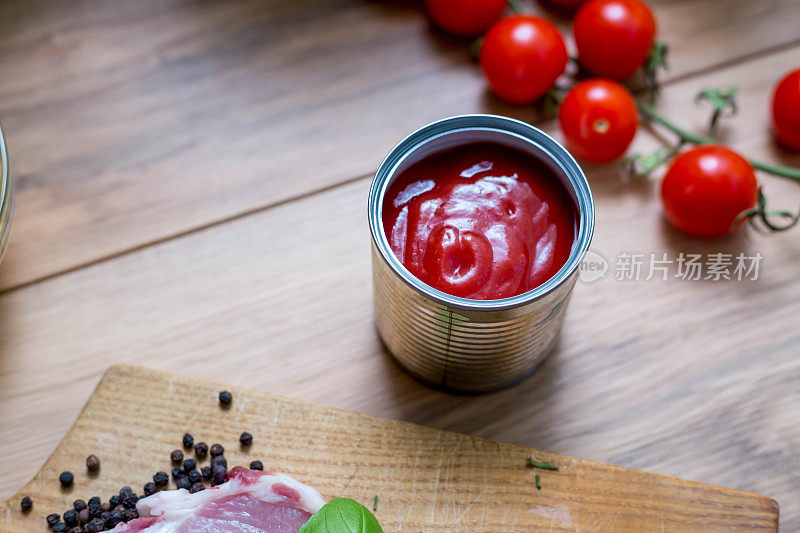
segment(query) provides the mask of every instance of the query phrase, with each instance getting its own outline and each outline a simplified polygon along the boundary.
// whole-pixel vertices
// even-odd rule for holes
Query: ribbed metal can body
[[[384,344],[401,365],[420,380],[433,386],[459,392],[480,392],[499,389],[513,384],[534,372],[544,360],[556,342],[570,296],[578,275],[580,262],[590,243],[594,224],[594,208],[590,190],[583,172],[568,152],[549,136],[534,127],[509,118],[490,115],[466,115],[444,119],[424,127],[399,143],[379,167],[370,190],[368,213],[372,239],[373,278],[376,325]],[[382,223],[383,200],[388,186],[405,168],[425,157],[461,145],[480,141],[494,142],[527,152],[545,163],[562,182],[573,200],[577,210],[576,239],[566,264],[548,281],[531,291],[514,297],[495,300],[472,300],[448,295],[421,282],[402,265],[390,248]]]

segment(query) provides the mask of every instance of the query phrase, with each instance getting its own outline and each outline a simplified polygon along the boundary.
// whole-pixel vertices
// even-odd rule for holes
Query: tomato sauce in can
[[[377,329],[387,349],[406,370],[426,384],[453,391],[474,392],[494,390],[514,384],[537,369],[555,344],[581,261],[590,244],[594,225],[594,207],[589,185],[580,167],[565,148],[537,128],[511,118],[489,115],[466,115],[444,119],[421,128],[399,143],[381,164],[372,182],[368,203],[368,216],[372,236],[374,297]]]
[[[482,300],[506,298],[532,290],[550,278],[566,263],[574,243],[575,223],[575,206],[555,173],[539,160],[523,152],[494,143],[473,143],[430,156],[415,163],[401,173],[388,188],[383,206],[383,227],[392,250],[405,267],[421,281],[451,295]]]

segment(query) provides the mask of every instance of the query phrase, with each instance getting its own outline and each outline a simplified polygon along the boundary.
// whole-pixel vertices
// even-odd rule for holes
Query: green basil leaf
[[[380,525],[375,517],[366,507],[355,501],[347,498],[333,498],[315,514],[300,528],[299,533],[383,533]]]

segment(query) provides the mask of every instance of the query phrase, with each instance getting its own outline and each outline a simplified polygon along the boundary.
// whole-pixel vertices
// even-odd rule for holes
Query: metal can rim
[[[521,306],[540,299],[567,281],[580,264],[592,240],[595,218],[593,197],[586,176],[572,155],[557,141],[541,130],[524,122],[507,117],[487,114],[470,114],[447,117],[429,124],[413,132],[397,144],[380,164],[371,183],[368,201],[368,217],[372,239],[382,257],[404,282],[440,304],[453,308],[468,310],[505,310]],[[391,249],[382,226],[382,202],[389,182],[402,159],[418,147],[436,137],[460,130],[489,130],[520,137],[537,147],[562,169],[568,179],[577,200],[578,218],[578,229],[573,248],[568,259],[558,272],[543,284],[522,294],[507,298],[492,300],[476,300],[454,296],[438,290],[419,280],[400,262]]]

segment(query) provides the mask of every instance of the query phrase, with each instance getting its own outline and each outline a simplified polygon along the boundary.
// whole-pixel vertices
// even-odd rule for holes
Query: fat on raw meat
[[[126,524],[119,524],[112,532],[117,533],[234,533],[297,533],[300,527],[326,503],[317,491],[283,474],[250,470],[242,467],[236,467],[231,470],[225,483],[193,494],[185,489],[162,491],[140,500],[137,504],[137,509],[141,517]]]

